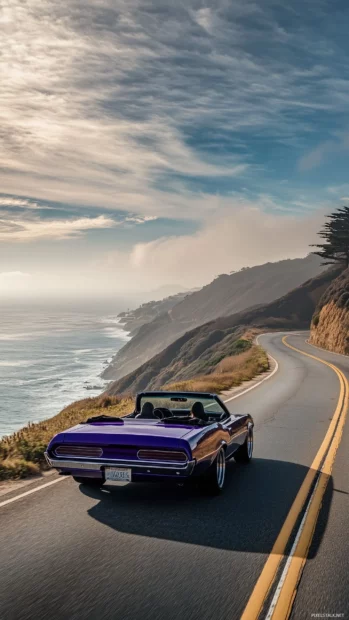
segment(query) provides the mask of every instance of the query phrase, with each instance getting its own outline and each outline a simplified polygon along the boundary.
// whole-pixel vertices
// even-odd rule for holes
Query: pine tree
[[[349,267],[349,206],[344,206],[327,216],[328,220],[324,225],[318,235],[324,239],[323,243],[312,245],[320,249],[314,253],[324,259],[323,265],[342,263],[344,267]]]

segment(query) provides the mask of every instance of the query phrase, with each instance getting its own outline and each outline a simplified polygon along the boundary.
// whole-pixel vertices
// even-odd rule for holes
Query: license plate
[[[131,469],[125,468],[107,467],[105,470],[105,479],[106,483],[111,482],[131,482]]]

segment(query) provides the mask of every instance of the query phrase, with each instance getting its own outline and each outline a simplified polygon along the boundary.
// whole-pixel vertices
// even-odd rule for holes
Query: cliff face
[[[134,336],[117,354],[110,365],[103,373],[103,378],[113,380],[122,378],[152,358],[187,332],[209,321],[243,311],[254,306],[268,303],[279,298],[309,279],[315,277],[324,271],[320,258],[310,255],[305,258],[281,261],[257,266],[227,275],[221,275],[208,285],[197,291],[187,295],[181,301],[138,328]]]
[[[110,394],[133,393],[147,389],[158,389],[170,382],[186,380],[199,375],[206,375],[213,371],[218,362],[227,357],[236,355],[240,351],[241,341],[246,333],[251,327],[259,329],[308,329],[315,308],[324,292],[340,271],[328,270],[270,304],[261,305],[246,311],[235,314],[229,317],[221,317],[187,332],[160,353],[138,368],[124,377],[112,383],[106,391]]]
[[[349,355],[349,269],[345,269],[331,284],[322,297],[314,313],[311,326],[311,335],[310,342],[316,345],[332,351],[344,354]]]

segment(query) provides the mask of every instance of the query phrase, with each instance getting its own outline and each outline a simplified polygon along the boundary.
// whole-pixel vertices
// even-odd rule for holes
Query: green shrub
[[[242,352],[251,348],[252,344],[252,342],[248,340],[242,338],[240,339],[239,339],[235,342],[232,350],[240,353],[241,352]]]
[[[312,323],[314,327],[317,327],[319,323],[320,318],[320,314],[317,314],[313,316]]]

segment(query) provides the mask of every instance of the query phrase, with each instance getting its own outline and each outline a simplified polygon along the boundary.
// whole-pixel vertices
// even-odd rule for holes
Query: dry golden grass
[[[39,474],[40,472],[40,467],[36,464],[31,462],[24,459],[16,458],[8,459],[0,462],[0,480],[13,479],[21,478],[32,475]]]
[[[165,389],[173,390],[194,391],[209,392],[218,393],[239,385],[243,382],[251,379],[255,376],[269,369],[269,363],[267,355],[261,347],[253,345],[250,349],[236,356],[227,357],[218,364],[213,373],[196,377],[185,381],[181,381],[166,385]]]
[[[261,334],[263,330],[260,328],[255,327],[251,327],[247,329],[241,337],[242,338],[247,340],[254,341],[256,337],[259,334]]]
[[[237,355],[228,356],[219,362],[215,369],[215,373],[224,373],[235,372],[244,368],[248,362],[254,355],[254,350],[253,352],[251,348]]]

